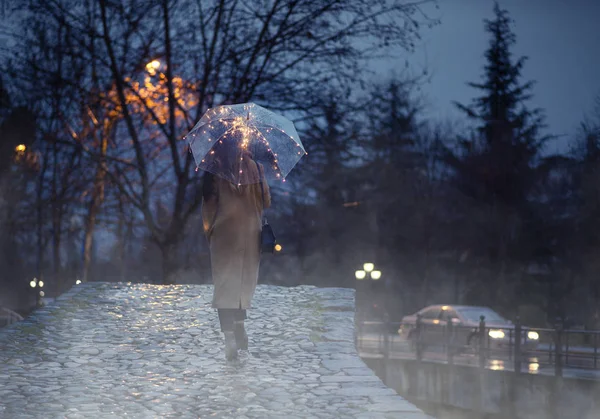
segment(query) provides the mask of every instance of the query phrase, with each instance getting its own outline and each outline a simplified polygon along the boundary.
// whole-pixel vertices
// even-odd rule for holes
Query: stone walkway
[[[322,289],[305,286],[292,288],[259,286],[254,301],[254,308],[248,312],[247,328],[250,339],[249,352],[240,352],[240,360],[226,363],[216,312],[209,307],[213,287],[193,285],[163,286],[140,284],[87,283],[76,286],[52,304],[39,310],[24,321],[0,330],[0,418],[286,418],[369,418],[425,419],[426,415],[384,385],[357,356],[353,341],[353,289]]]

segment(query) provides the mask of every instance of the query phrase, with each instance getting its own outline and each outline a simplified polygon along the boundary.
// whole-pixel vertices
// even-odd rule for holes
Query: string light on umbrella
[[[292,122],[287,119],[253,103],[223,106],[208,110],[186,137],[189,141],[191,151],[197,163],[197,168],[208,171],[225,178],[235,184],[255,183],[256,179],[251,173],[245,174],[245,170],[242,166],[244,154],[251,151],[254,160],[270,170],[264,171],[268,177],[285,182],[285,178],[296,164],[306,153]],[[234,172],[220,164],[219,158],[223,158],[228,153],[237,154],[238,167]],[[287,145],[291,141],[294,147]]]

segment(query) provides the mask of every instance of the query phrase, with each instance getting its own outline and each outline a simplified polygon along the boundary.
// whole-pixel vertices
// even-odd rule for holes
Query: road
[[[600,369],[594,369],[593,350],[591,353],[580,355],[570,355],[567,363],[563,368],[563,377],[600,380]],[[521,365],[521,372],[530,374],[555,375],[555,368],[549,356],[550,352],[548,345],[540,345],[539,349],[534,352],[528,352]],[[357,348],[361,358],[382,358],[384,343],[383,335],[363,333],[357,338]],[[415,354],[407,341],[394,334],[389,334],[390,359],[415,359]],[[495,352],[486,362],[486,368],[494,370],[514,371],[514,362],[507,353]],[[449,359],[442,346],[436,348],[428,347],[423,354],[423,361],[446,363]],[[458,365],[479,366],[479,359],[478,354],[466,352],[453,356],[453,363]],[[597,368],[600,368],[600,359],[597,359]],[[590,350],[586,348],[586,353]]]

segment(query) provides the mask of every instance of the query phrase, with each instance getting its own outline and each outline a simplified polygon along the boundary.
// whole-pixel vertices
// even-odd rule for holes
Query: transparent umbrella
[[[210,172],[236,185],[259,183],[262,174],[269,180],[278,180],[283,181],[299,160],[307,154],[291,121],[284,117],[253,103],[226,105],[209,109],[189,133],[185,137],[188,141],[198,169]],[[264,173],[259,173],[252,161],[261,163]]]

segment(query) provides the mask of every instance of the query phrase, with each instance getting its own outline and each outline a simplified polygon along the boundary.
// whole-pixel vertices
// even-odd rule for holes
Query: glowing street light
[[[146,71],[152,76],[156,74],[156,70],[158,70],[159,69],[161,65],[160,61],[156,60],[154,60],[146,64]]]
[[[81,280],[77,279],[79,280],[76,280],[76,284],[81,284]]]
[[[282,250],[282,246],[280,244],[276,244],[274,249],[275,249],[276,252],[281,252]]]
[[[375,281],[378,281],[382,276],[382,272],[375,269],[375,263],[368,262],[363,264],[363,269],[355,271],[355,276],[358,281],[356,285],[357,294],[356,295],[357,301],[356,306],[360,318],[365,318],[373,307],[377,308],[379,303],[377,295],[377,290],[380,286],[376,286]],[[366,307],[372,307],[370,309]]]
[[[375,265],[372,263],[368,262],[363,264],[363,270],[356,271],[355,275],[357,279],[361,280],[366,278],[367,274],[369,274],[370,278],[374,280],[378,280],[380,279],[382,275],[381,271],[377,270],[375,270]]]
[[[37,289],[41,289],[42,288],[44,284],[42,280],[38,280],[38,279],[34,277],[30,282],[29,284],[32,289],[36,292],[36,306],[38,307],[42,305],[41,298],[45,295],[44,291],[39,291],[38,293]]]
[[[25,152],[27,147],[26,146],[25,144],[20,144],[15,147],[15,151],[21,153]]]

